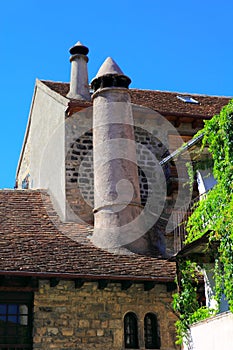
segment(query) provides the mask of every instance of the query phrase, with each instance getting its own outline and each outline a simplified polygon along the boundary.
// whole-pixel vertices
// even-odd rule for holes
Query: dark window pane
[[[9,322],[18,323],[18,315],[8,315],[8,320]]]
[[[8,307],[8,314],[13,314],[14,315],[18,314],[18,305],[16,304],[9,304]]]
[[[5,301],[0,304],[0,345],[0,350],[7,349],[7,350],[26,349],[32,349],[32,307],[33,293],[16,293],[10,292],[8,293],[0,292],[0,300]]]
[[[125,344],[125,348],[138,349],[138,331],[137,318],[135,314],[130,312],[125,315],[124,322],[124,334]]]
[[[147,313],[144,319],[144,329],[145,345],[146,349],[160,349],[161,345],[160,336],[159,327],[156,315],[152,313]]]
[[[1,325],[1,321],[6,322],[7,316],[5,315],[0,315],[0,323]]]
[[[7,306],[6,304],[0,304],[0,315],[4,314],[5,315],[6,314]]]

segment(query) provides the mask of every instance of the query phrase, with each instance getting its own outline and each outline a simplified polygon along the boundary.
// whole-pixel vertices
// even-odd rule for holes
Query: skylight
[[[200,104],[199,103],[199,102],[193,98],[189,96],[183,96],[185,95],[180,96],[182,95],[177,95],[177,98],[186,103]]]

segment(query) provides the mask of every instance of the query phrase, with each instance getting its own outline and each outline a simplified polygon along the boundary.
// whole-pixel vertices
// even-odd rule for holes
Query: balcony
[[[195,204],[201,200],[205,198],[207,192],[200,195],[198,196],[191,201],[189,205],[182,208],[178,211],[173,212],[173,220],[175,228],[173,232],[174,236],[174,254],[178,253],[184,246],[184,244],[187,234],[186,227],[188,219],[194,211],[195,209]]]

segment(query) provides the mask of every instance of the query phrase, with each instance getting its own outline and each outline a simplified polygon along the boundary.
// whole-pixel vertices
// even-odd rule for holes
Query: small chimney
[[[71,70],[70,89],[67,95],[68,98],[90,101],[90,95],[88,82],[88,78],[87,65],[88,59],[87,55],[89,50],[86,46],[82,45],[79,40],[69,51],[71,55],[70,59],[71,65]]]
[[[140,253],[144,253],[146,242],[143,237],[143,229],[135,220],[139,217],[142,210],[140,199],[140,193],[136,155],[136,149],[134,135],[134,125],[130,97],[128,87],[131,81],[121,70],[112,58],[108,57],[99,70],[91,85],[94,91],[93,97],[93,147],[94,169],[94,232],[92,238],[93,243],[100,248],[106,249],[112,252],[125,253],[133,252]]]

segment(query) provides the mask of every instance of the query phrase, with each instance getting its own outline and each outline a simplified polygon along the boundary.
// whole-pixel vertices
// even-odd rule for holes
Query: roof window
[[[186,103],[200,104],[199,103],[199,102],[193,98],[189,96],[183,96],[185,95],[180,96],[182,95],[177,95],[177,98]]]

